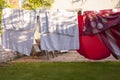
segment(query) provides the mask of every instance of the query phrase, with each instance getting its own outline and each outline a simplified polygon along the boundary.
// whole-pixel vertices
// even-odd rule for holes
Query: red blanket
[[[93,36],[89,35],[83,35],[83,27],[84,29],[82,22],[83,24],[83,16],[78,16],[79,27],[79,31],[80,37],[79,36],[80,40],[79,38],[80,42],[79,40],[80,44],[80,48],[81,49],[77,50],[80,54],[89,59],[97,60],[102,59],[103,59],[109,56],[110,54],[109,50],[106,48],[102,41],[98,38],[97,34],[91,35]]]
[[[91,59],[96,60],[102,59],[107,57],[111,55],[109,54],[112,53],[115,58],[118,59],[120,56],[120,14],[119,9],[115,9],[118,11],[116,12],[115,12],[111,9],[109,10],[102,10],[98,13],[97,11],[97,13],[93,11],[90,11],[84,12],[83,16],[78,16],[79,29],[80,39],[80,49],[76,51],[80,52],[79,53],[87,58]]]

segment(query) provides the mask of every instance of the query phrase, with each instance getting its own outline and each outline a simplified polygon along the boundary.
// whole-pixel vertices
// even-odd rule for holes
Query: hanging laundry
[[[100,10],[100,11],[96,13],[95,11],[88,11],[84,12],[84,16],[83,14],[84,18],[84,21],[83,19],[84,22],[83,21],[84,26],[84,30],[85,28],[84,33],[85,34],[92,35],[93,34],[105,31],[106,30],[111,28],[112,27],[118,25],[116,24],[120,24],[119,21],[120,23],[119,15],[120,17],[120,10],[119,9],[111,10],[113,9],[110,9],[106,10]],[[117,10],[118,10],[118,12],[114,11]]]
[[[2,10],[2,32],[3,30],[2,37],[2,44],[3,48],[5,48],[17,51],[18,52],[26,55],[30,55],[32,47],[34,36],[35,24],[36,24],[35,20],[36,22],[35,18],[36,20],[36,11],[32,10],[26,10],[14,9],[6,8]]]
[[[90,11],[84,12],[83,19],[83,25],[84,27],[83,32],[83,36],[92,36],[96,35],[99,39],[100,40],[102,41],[109,51],[110,52],[111,52],[116,59],[120,58],[120,41],[119,43],[120,39],[120,22],[119,24],[120,20],[120,9],[111,9],[107,10],[101,10],[97,13],[93,11]],[[97,36],[98,35],[100,36]],[[95,45],[95,42],[94,43]]]
[[[40,10],[39,12],[40,20],[40,31],[41,35],[40,39],[41,43],[41,49],[44,50],[65,50],[78,49],[79,47],[78,41],[79,43],[78,32],[77,13],[75,12],[71,12],[63,10],[54,10],[44,11]]]
[[[98,60],[103,59],[110,56],[110,52],[106,47],[104,44],[99,38],[97,34],[91,35],[82,35],[85,33],[83,32],[85,27],[84,28],[83,21],[84,20],[82,15],[78,15],[79,30],[79,32],[80,38],[79,36],[80,40],[79,38],[80,41],[79,42],[80,48],[77,50],[79,54],[80,54],[89,59]]]

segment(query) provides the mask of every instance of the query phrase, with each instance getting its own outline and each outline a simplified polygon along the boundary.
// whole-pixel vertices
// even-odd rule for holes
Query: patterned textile
[[[78,53],[86,58],[94,60],[98,60],[106,58],[110,56],[110,52],[106,47],[104,44],[99,38],[97,34],[89,35],[82,35],[84,34],[83,29],[84,28],[83,23],[83,16],[82,15],[78,15],[78,19],[79,29],[79,43],[80,47],[77,51]]]
[[[120,24],[119,21],[120,23],[120,9],[110,9],[108,10],[101,10],[98,12],[92,11],[88,11],[84,12],[83,17],[84,21],[83,19],[84,30],[84,34],[92,35],[93,34],[105,31],[105,30],[110,29],[110,28]]]
[[[95,35],[97,34],[99,38],[109,50],[117,60],[118,59],[120,58],[120,9],[110,9],[108,10],[101,10],[98,12],[92,11],[88,11],[84,12],[83,17],[83,26],[84,26],[82,35],[88,35],[90,36]]]

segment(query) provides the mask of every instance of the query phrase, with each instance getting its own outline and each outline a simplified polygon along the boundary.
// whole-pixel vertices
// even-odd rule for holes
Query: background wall
[[[108,9],[112,9],[119,6],[120,2],[120,0],[56,0],[55,3],[54,3],[52,8],[55,9],[70,9],[75,10],[73,9],[78,9],[78,10],[82,8],[83,11],[90,10],[95,10]]]
[[[19,0],[5,0],[5,2],[6,2],[13,7],[18,8],[19,8]]]

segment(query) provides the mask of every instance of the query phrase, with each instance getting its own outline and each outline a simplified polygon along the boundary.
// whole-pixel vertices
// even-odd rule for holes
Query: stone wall
[[[11,61],[18,57],[18,54],[14,51],[12,51],[8,49],[3,49],[1,45],[1,36],[0,39],[0,63],[4,63],[10,61]]]
[[[17,59],[17,53],[13,51],[9,50],[5,50],[1,48],[0,51],[0,63],[3,63],[14,60],[16,57]]]

